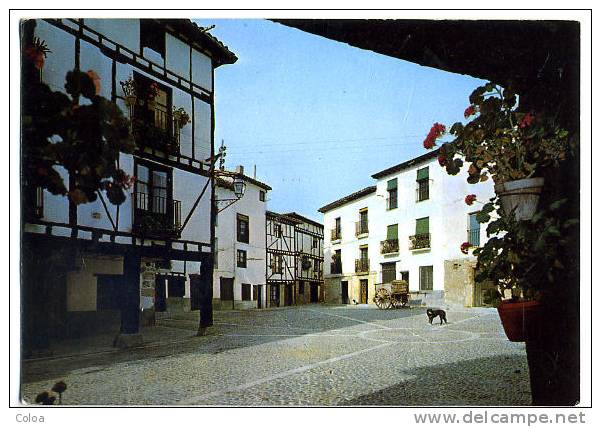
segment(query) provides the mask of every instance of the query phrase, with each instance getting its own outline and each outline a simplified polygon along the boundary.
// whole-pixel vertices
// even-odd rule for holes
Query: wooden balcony
[[[417,234],[409,237],[410,243],[409,250],[414,250],[429,249],[431,246],[431,237],[430,232],[426,234]]]
[[[157,196],[151,196],[145,193],[136,192],[134,195],[134,212],[132,232],[144,237],[167,238],[179,236],[181,225],[181,202],[178,200],[169,199],[165,197]]]

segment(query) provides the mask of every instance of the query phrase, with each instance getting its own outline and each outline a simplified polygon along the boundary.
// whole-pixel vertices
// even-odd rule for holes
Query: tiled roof
[[[316,226],[323,228],[323,224],[319,223],[295,212],[292,212],[288,213],[282,214],[288,217],[293,218],[300,221],[309,223]]]
[[[432,158],[437,157],[439,149],[432,151],[425,154],[396,165],[376,173],[372,175],[372,178],[378,179],[401,171],[409,168]]]
[[[199,26],[195,23],[188,19],[155,19],[161,24],[177,32],[211,52],[216,63],[215,66],[235,63],[238,59],[236,55],[227,48],[224,44],[211,34],[204,28]]]
[[[372,193],[376,191],[376,186],[370,186],[344,197],[326,205],[317,210],[322,213],[324,213],[349,202],[355,200]]]

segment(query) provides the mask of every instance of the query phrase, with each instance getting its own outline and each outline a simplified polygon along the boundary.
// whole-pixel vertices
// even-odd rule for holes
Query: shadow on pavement
[[[531,405],[531,397],[526,358],[515,355],[507,355],[475,359],[462,362],[443,364],[416,369],[399,371],[400,376],[409,378],[390,387],[346,401],[340,402],[340,406],[497,406],[500,400],[506,406],[524,406]],[[499,365],[505,368],[500,370]]]

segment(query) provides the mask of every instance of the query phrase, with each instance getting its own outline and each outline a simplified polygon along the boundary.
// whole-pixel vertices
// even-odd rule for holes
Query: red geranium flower
[[[475,114],[475,110],[474,106],[471,105],[467,107],[464,112],[464,116],[466,119],[472,115]]]
[[[465,197],[465,202],[466,204],[471,206],[476,200],[476,195],[474,194],[470,194]]]
[[[439,161],[440,166],[444,167],[446,164],[446,159],[443,154],[439,154],[438,159],[438,163]]]
[[[468,242],[463,242],[461,245],[460,249],[462,253],[467,254],[468,254],[468,251],[471,246],[472,245]]]
[[[534,121],[535,117],[531,114],[528,111],[528,114],[527,112],[521,120],[520,119],[519,126],[520,128],[524,128],[530,126]]]
[[[424,141],[423,144],[426,149],[431,149],[436,145],[435,141],[444,133],[446,129],[445,125],[438,123],[434,123]]]

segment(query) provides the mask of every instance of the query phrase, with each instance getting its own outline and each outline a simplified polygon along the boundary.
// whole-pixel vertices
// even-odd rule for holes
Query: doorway
[[[262,308],[262,285],[253,285],[253,300],[257,301],[257,308]]]
[[[368,280],[366,279],[361,279],[360,282],[360,299],[359,303],[362,304],[367,304],[368,302]]]
[[[279,307],[279,294],[280,294],[279,290],[279,286],[280,285],[276,284],[274,285],[270,285],[270,304],[269,302],[270,307]]]
[[[226,301],[231,301],[232,308],[234,308],[234,289],[233,291],[234,283],[234,278],[228,278],[220,277],[220,299],[222,303]]]
[[[317,303],[318,301],[318,285],[315,283],[311,283],[310,286],[310,302],[313,303]]]
[[[190,274],[190,307],[191,311],[199,310],[201,306],[202,302],[202,289],[201,284],[200,275],[196,274]]]
[[[162,312],[166,311],[166,276],[162,275],[156,275],[155,280],[155,311]]]
[[[287,306],[291,306],[293,303],[293,298],[292,285],[288,284],[286,284],[284,288],[284,305]]]
[[[341,281],[341,296],[342,304],[349,304],[348,285],[348,281]]]

